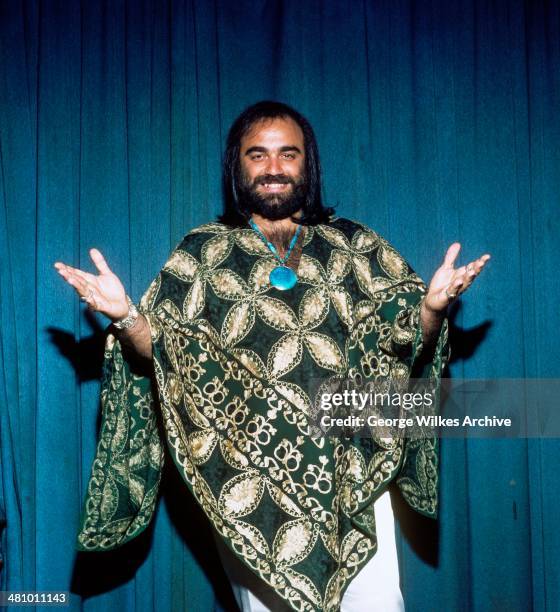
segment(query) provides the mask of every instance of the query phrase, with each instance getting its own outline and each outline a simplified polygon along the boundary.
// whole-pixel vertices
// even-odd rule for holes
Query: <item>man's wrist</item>
[[[421,311],[432,318],[437,319],[444,319],[446,315],[447,311],[447,307],[443,308],[442,310],[438,310],[434,309],[427,304],[426,299],[424,299],[421,306]]]
[[[128,306],[128,310],[127,315],[123,317],[113,321],[114,327],[119,330],[124,330],[131,329],[137,322],[139,317],[139,313],[135,305],[127,294],[126,298]]]
[[[446,308],[442,311],[434,310],[427,306],[424,299],[421,306],[420,316],[423,340],[424,345],[431,346],[439,334],[446,315]]]

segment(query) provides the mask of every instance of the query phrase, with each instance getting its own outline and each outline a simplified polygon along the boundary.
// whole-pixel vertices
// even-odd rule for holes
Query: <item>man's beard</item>
[[[258,176],[252,181],[241,171],[239,182],[238,197],[241,208],[251,214],[255,213],[269,220],[278,220],[290,217],[303,208],[307,194],[307,186],[304,177],[295,180],[290,176],[283,174],[272,175],[268,174]],[[285,193],[258,193],[258,186],[266,183],[292,184],[292,189]]]

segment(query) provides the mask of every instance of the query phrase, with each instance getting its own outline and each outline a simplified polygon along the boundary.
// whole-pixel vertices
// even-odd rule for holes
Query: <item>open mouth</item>
[[[264,183],[260,185],[265,191],[270,192],[281,192],[289,188],[289,183]]]

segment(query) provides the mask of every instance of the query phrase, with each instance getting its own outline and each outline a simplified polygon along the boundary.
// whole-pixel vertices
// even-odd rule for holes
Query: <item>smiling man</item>
[[[181,475],[213,526],[217,546],[241,610],[248,612],[284,609],[355,612],[403,610],[389,485],[397,485],[406,501],[421,514],[437,516],[437,441],[312,436],[312,382],[332,376],[367,379],[416,376],[438,378],[447,358],[446,308],[470,286],[489,258],[487,254],[463,267],[453,267],[461,245],[452,243],[428,288],[384,238],[360,223],[337,217],[321,201],[321,175],[316,140],[309,122],[290,106],[268,100],[249,107],[233,124],[228,137],[223,169],[225,208],[220,220],[195,228],[183,238],[136,308],[98,250],[90,250],[99,274],[91,274],[57,262],[58,271],[92,309],[103,313],[114,322],[106,344],[102,390],[103,422],[77,544],[81,550],[107,550],[129,541],[149,525],[156,504],[165,441]],[[147,360],[154,375],[137,368],[136,358]],[[164,426],[166,441],[158,435],[159,410]]]
[[[299,213],[305,202],[306,188],[305,175],[305,152],[303,132],[296,122],[290,118],[277,118],[268,121],[262,120],[254,125],[242,139],[241,143],[240,186],[240,196],[248,210],[256,216],[256,220],[270,227],[275,225],[268,221],[288,222],[291,216]]]

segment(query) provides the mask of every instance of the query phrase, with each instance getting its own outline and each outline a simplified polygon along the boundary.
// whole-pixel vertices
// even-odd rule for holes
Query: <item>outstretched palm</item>
[[[425,300],[425,306],[435,312],[439,312],[444,311],[457,295],[466,291],[483,268],[486,263],[490,258],[490,255],[486,254],[464,266],[455,269],[454,264],[461,248],[460,243],[453,243],[448,249],[442,264],[436,271],[431,280]]]
[[[111,271],[102,254],[96,249],[90,249],[90,256],[98,271],[98,275],[92,274],[67,265],[61,262],[56,262],[54,266],[65,280],[72,285],[82,300],[86,302],[92,310],[98,311],[115,321],[126,317],[128,313],[128,306],[125,289],[118,277]]]

